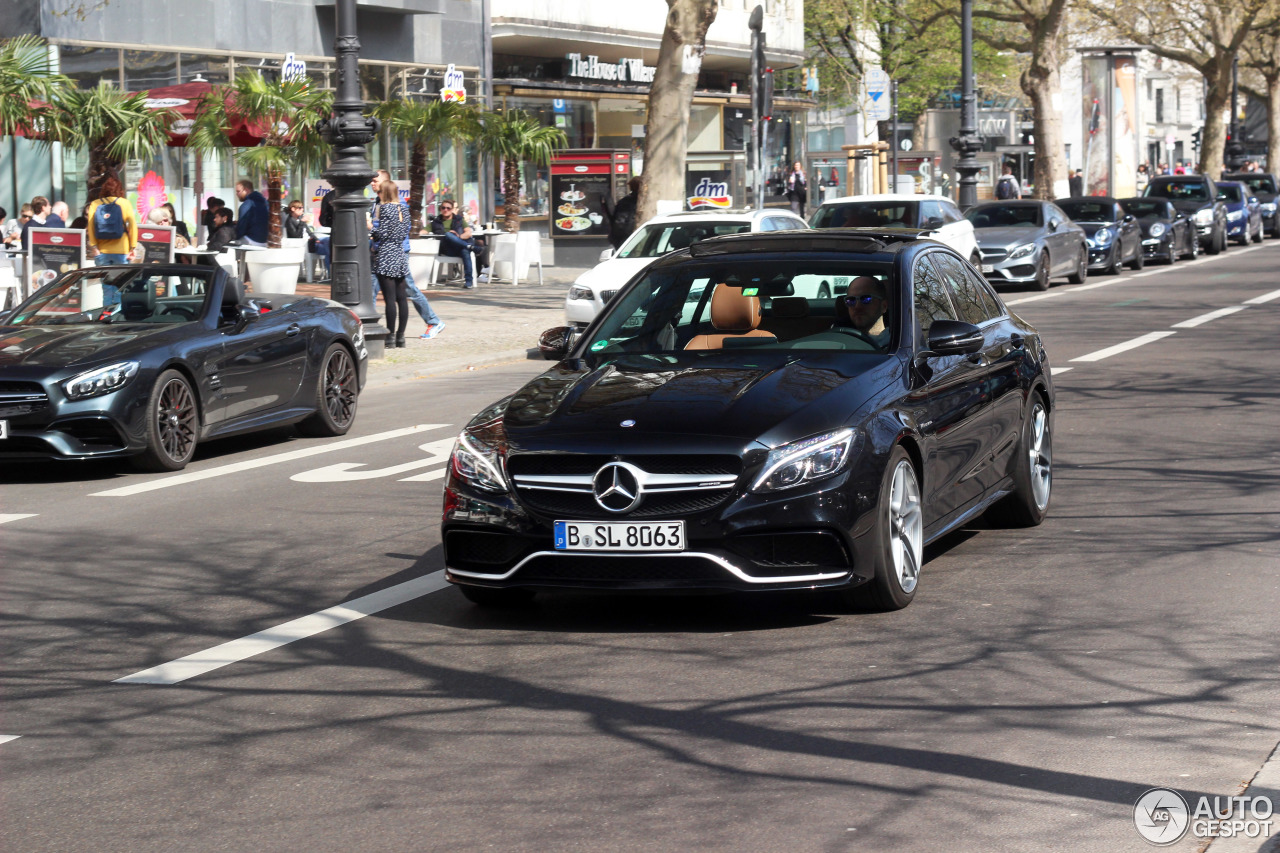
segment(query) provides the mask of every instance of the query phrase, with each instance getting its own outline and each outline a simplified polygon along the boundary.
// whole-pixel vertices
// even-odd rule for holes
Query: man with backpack
[[[1017,179],[1013,176],[1012,168],[1009,164],[1005,164],[1002,168],[1002,174],[997,181],[995,191],[995,197],[1000,200],[1019,199],[1021,196],[1021,190]]]
[[[118,179],[109,175],[102,183],[98,199],[91,203],[87,211],[87,238],[89,244],[97,253],[93,263],[100,265],[128,263],[137,245],[137,222],[132,206],[124,195],[124,191]]]

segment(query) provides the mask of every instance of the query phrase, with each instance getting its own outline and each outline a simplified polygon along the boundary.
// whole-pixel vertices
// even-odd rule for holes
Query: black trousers
[[[377,278],[386,306],[387,327],[398,338],[404,337],[409,317],[407,283],[403,277],[390,277],[379,274]]]

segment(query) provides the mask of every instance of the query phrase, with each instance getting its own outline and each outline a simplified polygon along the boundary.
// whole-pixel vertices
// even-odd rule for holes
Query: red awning
[[[199,105],[213,90],[213,86],[204,80],[176,85],[146,90],[147,100],[146,105],[153,109],[170,109],[177,113],[178,117],[170,128],[170,147],[186,147],[188,135]],[[233,126],[229,143],[234,147],[253,147],[261,143],[262,135],[254,132],[254,128],[247,123],[237,121]]]

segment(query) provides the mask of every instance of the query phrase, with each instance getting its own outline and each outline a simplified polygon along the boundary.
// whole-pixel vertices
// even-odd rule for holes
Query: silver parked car
[[[1029,284],[1040,290],[1047,290],[1053,277],[1066,276],[1071,283],[1083,283],[1087,275],[1089,257],[1086,232],[1054,203],[1037,200],[1005,200],[979,204],[967,209],[965,216],[973,226],[981,258],[981,272],[992,283]]]

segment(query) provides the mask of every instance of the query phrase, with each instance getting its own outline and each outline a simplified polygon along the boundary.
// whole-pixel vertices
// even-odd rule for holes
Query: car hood
[[[746,444],[759,440],[768,445],[840,427],[853,417],[859,406],[902,374],[898,358],[874,354],[769,352],[729,354],[713,351],[598,359],[567,359],[527,384],[508,401],[503,421],[511,445],[527,449],[572,449],[582,452],[606,452],[623,444],[659,444],[674,435],[713,437]]]
[[[982,248],[1011,248],[1028,243],[1036,242],[1044,233],[1042,228],[1015,227],[991,227],[974,229],[974,233],[978,244]]]
[[[29,366],[61,367],[104,360],[116,355],[123,357],[137,351],[139,341],[154,338],[172,329],[172,325],[130,323],[122,325],[22,326],[0,327],[0,368],[20,365]]]
[[[658,257],[649,257],[645,258],[613,258],[603,262],[581,274],[575,282],[577,285],[590,287],[597,291],[610,288],[619,288],[626,283],[634,276],[658,259]]]
[[[1189,200],[1170,200],[1175,209],[1189,216],[1202,209],[1213,209],[1214,203],[1212,202],[1191,199]]]
[[[1074,223],[1083,229],[1087,237],[1092,238],[1101,228],[1115,228],[1118,223],[1112,222],[1086,222],[1078,221]]]

